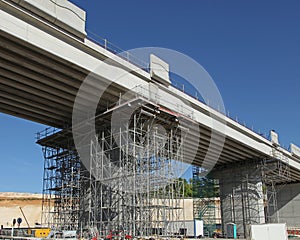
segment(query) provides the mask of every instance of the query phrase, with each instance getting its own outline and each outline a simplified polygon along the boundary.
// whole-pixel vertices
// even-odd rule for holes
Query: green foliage
[[[179,179],[175,179],[175,180],[172,184],[165,186],[165,190],[168,191],[171,189],[173,189],[173,191],[178,193],[182,195],[182,193],[184,197],[193,197],[192,183],[187,181],[188,180],[181,178],[177,178]],[[162,189],[159,191],[163,192],[163,189]]]
[[[203,198],[218,197],[219,195],[219,189],[217,184],[216,184],[214,179],[207,177],[201,177],[203,178],[192,179],[188,180],[183,178],[179,178],[174,181],[174,183],[169,185],[165,187],[168,191],[171,188],[176,192],[180,191],[180,194],[184,194],[182,195],[187,198],[191,197],[198,198]],[[183,183],[183,188],[182,186]]]
[[[192,189],[193,187],[191,182],[188,182],[185,178],[184,181],[184,197],[193,197],[193,189]]]
[[[219,197],[219,188],[214,179],[213,179],[208,176],[204,177],[194,178],[192,181],[192,190],[193,194],[192,194],[194,198],[206,198]]]
[[[184,197],[192,197],[193,195],[192,184],[190,183],[185,179],[179,178],[180,181],[183,181],[184,191],[183,189],[184,193]]]

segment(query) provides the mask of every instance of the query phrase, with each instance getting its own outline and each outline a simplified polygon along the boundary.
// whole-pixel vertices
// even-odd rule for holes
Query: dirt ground
[[[27,219],[30,226],[33,227],[35,226],[35,223],[41,223],[42,201],[42,194],[18,193],[12,193],[6,192],[4,193],[0,193],[0,225],[3,225],[3,227],[11,227],[13,219],[22,218],[22,222],[20,227],[27,227],[24,217],[23,217],[19,207],[21,207]]]

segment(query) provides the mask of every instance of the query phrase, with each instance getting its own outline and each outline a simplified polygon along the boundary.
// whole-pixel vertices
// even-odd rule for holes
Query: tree
[[[192,196],[196,198],[206,198],[219,197],[219,188],[215,180],[208,176],[203,177],[195,178],[194,178],[192,182]]]
[[[187,181],[186,179],[179,178],[179,180],[183,181],[184,191],[183,189],[184,193],[184,197],[193,197],[192,183]]]

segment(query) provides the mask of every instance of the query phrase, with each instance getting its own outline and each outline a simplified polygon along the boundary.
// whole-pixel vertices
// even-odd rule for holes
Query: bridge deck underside
[[[64,128],[71,125],[72,113],[74,101],[79,88],[89,73],[83,69],[70,62],[58,58],[48,52],[44,51],[8,35],[4,32],[0,30],[0,100],[0,110],[1,112],[58,128]],[[99,109],[103,109],[118,100],[119,94],[125,91],[112,84],[103,95],[99,104]],[[94,81],[107,82],[102,78],[98,77]],[[87,99],[87,106],[89,103],[89,99]]]
[[[26,119],[64,130],[59,134],[60,138],[55,135],[50,139],[46,139],[40,144],[51,144],[54,140],[56,144],[63,140],[62,137],[68,134],[72,137],[70,128],[72,120],[72,114],[74,102],[77,92],[83,81],[89,73],[75,64],[57,57],[26,42],[17,39],[0,30],[0,32],[0,108],[0,112]],[[218,154],[214,155],[206,156],[209,143],[212,149],[220,147],[218,142],[211,143],[211,130],[199,123],[200,133],[200,137],[189,134],[189,140],[191,149],[197,148],[197,153],[193,163],[196,165],[201,166],[205,157],[209,161],[214,162],[218,157],[217,165],[227,164],[239,161],[245,161],[248,159],[265,158],[258,151],[227,137],[226,136],[223,148],[219,159]],[[97,113],[102,113],[119,100],[119,96],[126,90],[112,83],[102,96],[98,105]],[[292,169],[291,173],[294,180],[299,182],[300,178],[297,170]],[[107,83],[106,79],[94,76],[96,82]],[[198,147],[193,145],[195,138],[200,138]],[[90,100],[87,96],[86,103],[87,107],[90,103]]]
[[[210,140],[211,138],[211,130],[206,128],[200,124],[195,127],[199,128],[200,135],[193,135],[193,126],[188,119],[184,121],[180,120],[184,128],[189,129],[185,137],[185,159],[183,160],[196,166],[203,166],[203,161],[211,161],[211,163],[216,163],[214,167],[219,168],[225,165],[230,165],[234,163],[240,163],[244,161],[260,160],[267,157],[258,154],[252,149],[247,148],[247,147],[237,143],[231,139],[225,138],[224,145],[219,157],[217,155],[215,159],[213,157],[209,158],[206,156],[209,146],[213,148],[218,147],[220,143],[211,144]],[[66,128],[54,134],[41,139],[37,143],[43,146],[66,148],[70,147],[70,141],[73,142],[72,128]],[[106,110],[102,113],[98,114],[92,124],[95,124],[95,129],[105,129],[103,128],[111,129],[111,120],[113,111],[117,108],[114,106],[110,109]],[[162,120],[157,122],[166,128],[171,124],[175,122],[175,120],[178,116],[173,116],[168,113],[159,113],[156,117]],[[132,100],[130,100],[123,105],[127,109],[129,104],[131,106],[138,102],[153,108],[158,108],[160,107],[141,97],[139,97]],[[291,175],[292,181],[299,181],[300,179],[297,175],[297,172],[291,171]],[[192,162],[190,156],[194,154]],[[218,157],[217,161],[214,160]],[[71,146],[74,146],[74,142]]]

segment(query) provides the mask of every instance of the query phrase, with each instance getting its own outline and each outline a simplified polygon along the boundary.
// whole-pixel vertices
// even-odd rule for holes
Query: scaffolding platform
[[[112,231],[125,231],[132,236],[149,236],[155,233],[159,228],[162,235],[166,236],[179,234],[179,229],[171,229],[175,226],[169,223],[180,220],[184,220],[184,198],[183,181],[178,178],[183,172],[184,152],[182,147],[193,120],[183,115],[161,107],[153,102],[139,96],[114,106],[99,114],[91,120],[95,124],[96,134],[85,141],[83,145],[90,153],[88,164],[83,164],[75,147],[71,128],[53,132],[49,131],[51,135],[43,134],[43,138],[38,139],[37,143],[42,146],[44,154],[43,209],[43,224],[61,229],[78,229],[84,227],[96,227],[100,232],[108,234]],[[118,129],[111,127],[111,117],[117,110],[119,114]],[[124,121],[127,117],[128,111],[132,112],[129,121]]]

